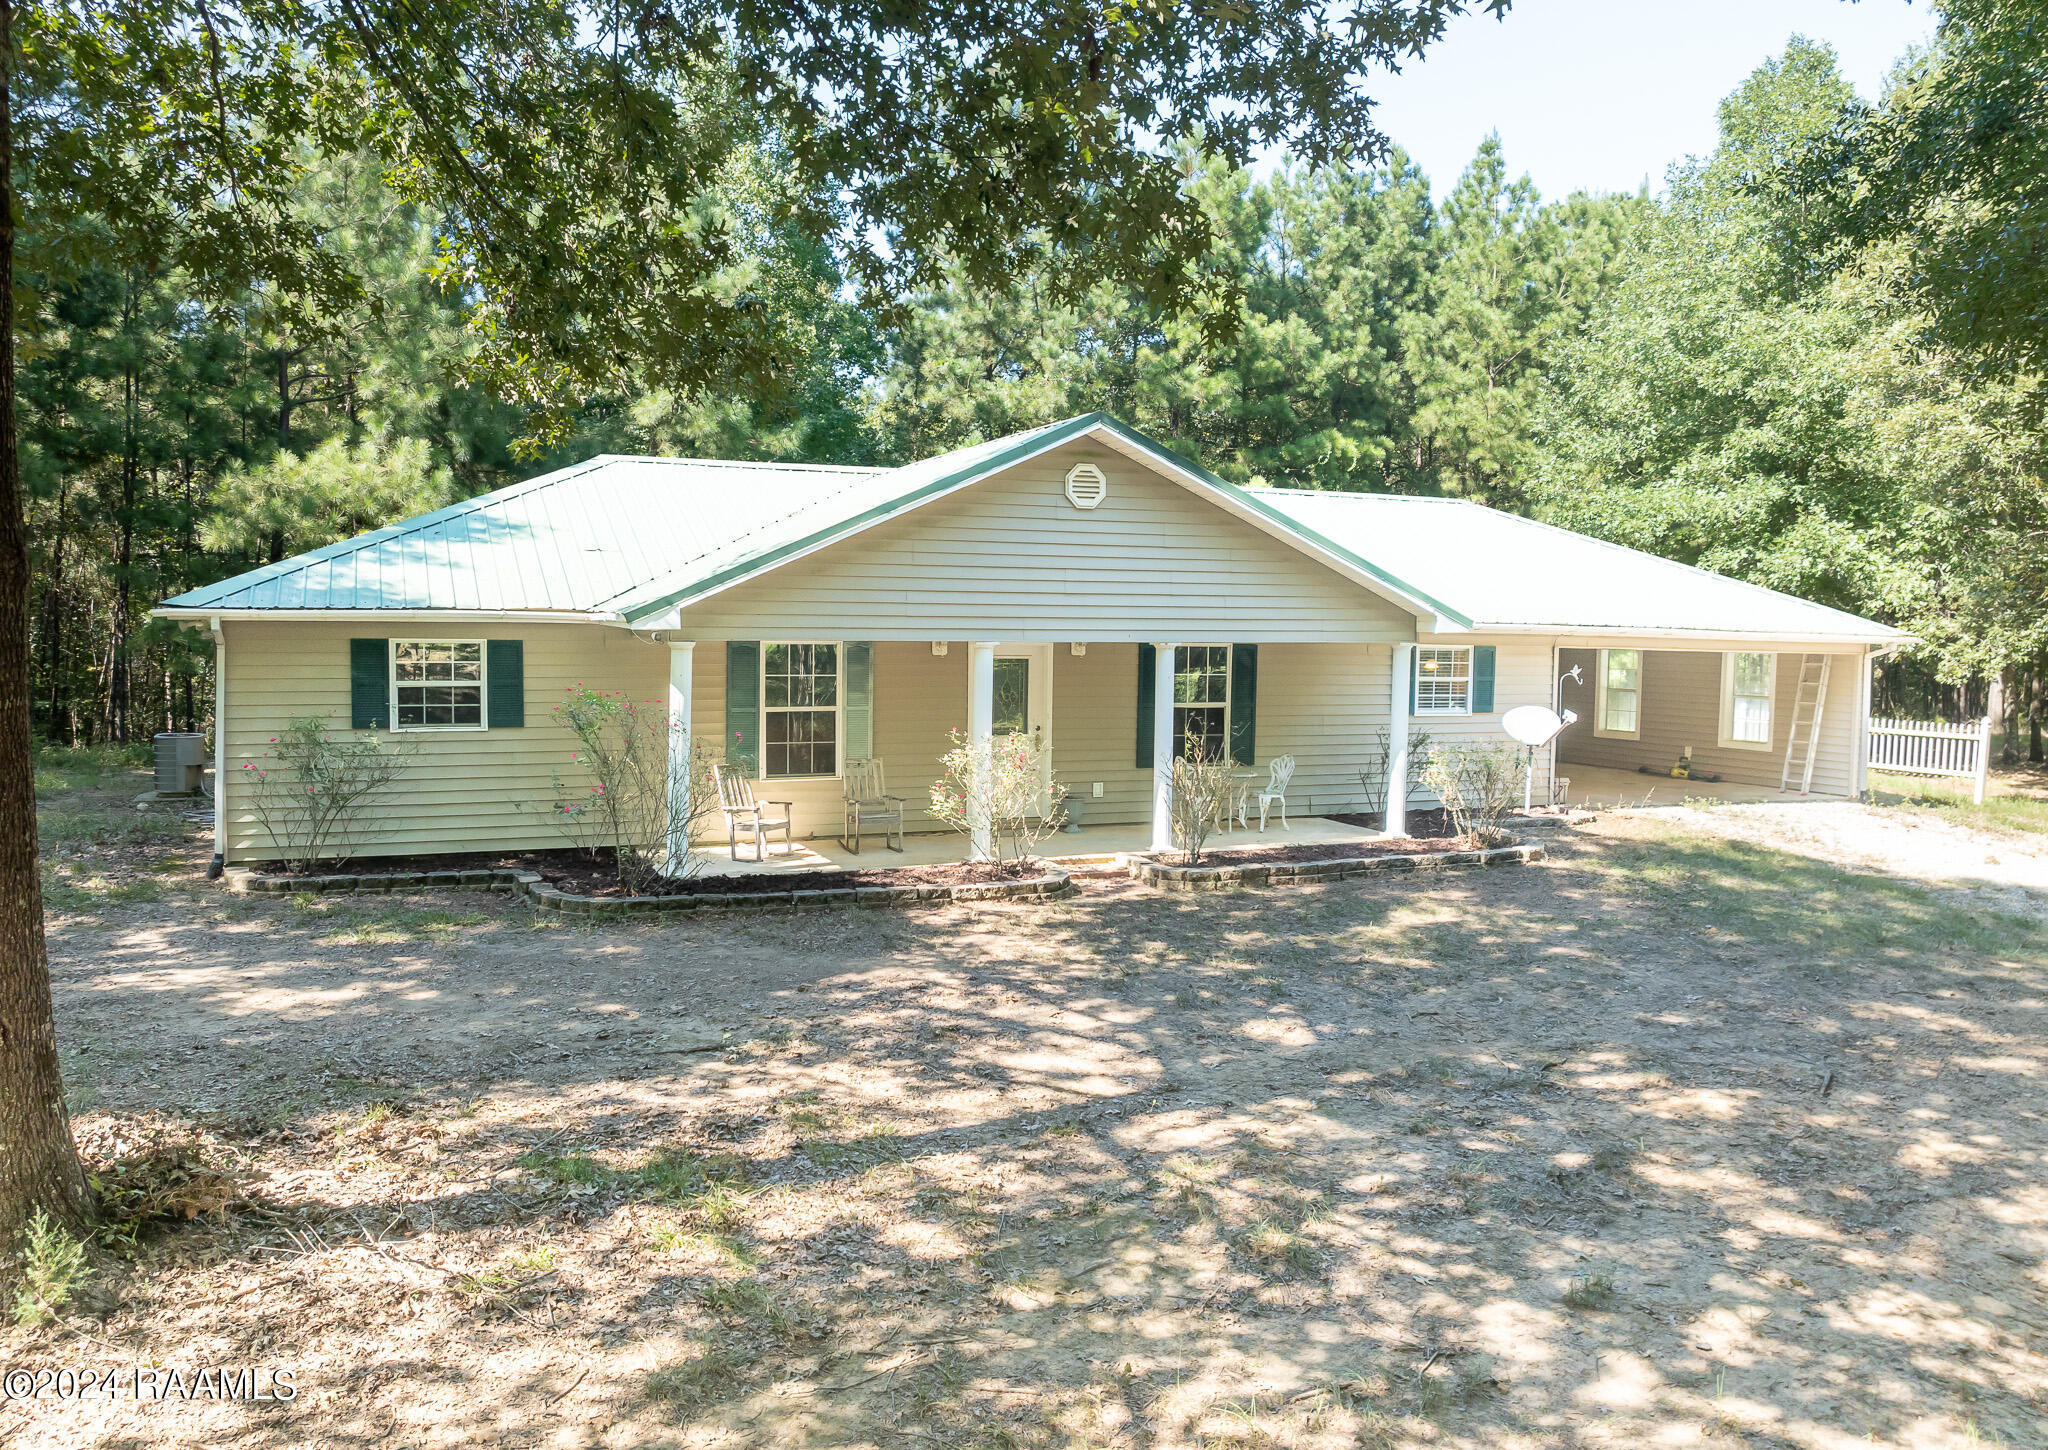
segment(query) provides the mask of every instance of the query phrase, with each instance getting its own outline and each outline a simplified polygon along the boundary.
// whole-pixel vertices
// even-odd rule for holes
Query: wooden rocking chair
[[[863,827],[867,825],[880,826],[886,848],[902,852],[905,799],[887,793],[883,762],[878,759],[855,759],[846,762],[843,785],[845,817],[844,833],[838,842],[853,855],[860,852]]]
[[[757,861],[765,861],[766,840],[773,829],[783,830],[786,850],[793,849],[791,826],[793,801],[760,802],[755,799],[752,784],[743,771],[727,763],[717,762],[712,767],[722,812],[727,822],[732,859],[738,861],[737,843],[742,829],[753,836]],[[780,816],[770,815],[763,807],[780,807]]]

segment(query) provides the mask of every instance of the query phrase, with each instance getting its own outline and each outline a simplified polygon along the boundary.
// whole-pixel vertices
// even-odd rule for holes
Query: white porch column
[[[969,643],[968,737],[975,749],[978,768],[985,772],[991,765],[993,719],[993,689],[996,641]],[[970,792],[971,827],[970,840],[972,860],[988,860],[994,855],[990,824],[986,814],[986,784],[980,793]]]
[[[216,879],[223,873],[227,863],[228,841],[228,822],[227,791],[229,775],[227,759],[226,717],[227,701],[227,666],[225,637],[220,617],[212,615],[207,622],[215,645],[214,756],[214,779],[213,783],[216,850],[206,873],[207,879]]]
[[[689,848],[689,805],[676,797],[691,789],[692,712],[695,641],[669,641],[668,727],[670,811],[668,825],[667,856],[671,872],[682,861]]]
[[[1406,835],[1407,780],[1410,765],[1409,718],[1414,646],[1408,642],[1393,645],[1390,674],[1389,717],[1390,748],[1383,829],[1390,836]]]
[[[1171,817],[1174,728],[1174,688],[1176,644],[1155,642],[1154,716],[1153,729],[1153,808],[1151,849],[1156,852],[1172,851],[1174,847]]]

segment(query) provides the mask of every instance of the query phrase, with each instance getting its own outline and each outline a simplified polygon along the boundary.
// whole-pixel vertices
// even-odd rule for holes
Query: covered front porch
[[[1174,758],[1192,738],[1233,763],[1253,830],[1227,832],[1224,839],[1315,840],[1350,830],[1315,818],[1377,809],[1366,782],[1399,763],[1382,752],[1405,743],[1412,645],[1402,642],[1143,643],[1131,641],[763,641],[669,641],[672,748],[686,750],[693,738],[744,776],[754,800],[791,823],[790,835],[804,848],[768,868],[790,870],[856,864],[831,843],[843,834],[849,762],[878,763],[889,796],[901,798],[908,852],[863,851],[856,863],[869,867],[972,859],[987,846],[948,829],[929,809],[945,755],[959,743],[1026,733],[1045,747],[1049,778],[1065,790],[1064,818],[1081,829],[1040,847],[1045,855],[1171,849],[1168,809]],[[715,811],[697,824],[693,849],[708,868],[732,869],[725,814]],[[1276,801],[1265,837],[1256,832],[1257,795],[1271,787],[1282,762],[1288,832]]]
[[[751,844],[743,842],[735,862],[725,842],[697,845],[690,853],[699,873],[709,875],[783,874],[825,870],[878,870],[963,862],[972,858],[972,844],[960,833],[948,831],[905,835],[902,852],[885,848],[879,837],[867,836],[857,855],[830,837],[795,841],[786,848],[778,838],[764,862],[753,860]],[[1250,828],[1233,828],[1211,837],[1207,849],[1216,851],[1315,844],[1339,844],[1380,840],[1384,833],[1323,818],[1296,816],[1284,829],[1276,819],[1261,833],[1254,820]],[[1122,853],[1152,850],[1150,823],[1084,826],[1058,832],[1041,843],[1036,854],[1050,860],[1100,860]]]

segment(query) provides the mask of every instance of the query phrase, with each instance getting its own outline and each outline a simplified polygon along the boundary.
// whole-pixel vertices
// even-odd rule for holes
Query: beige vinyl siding
[[[365,817],[361,855],[558,848],[571,843],[546,819],[554,774],[575,778],[571,737],[551,719],[550,710],[576,684],[624,692],[640,700],[666,700],[668,650],[619,630],[583,624],[437,624],[406,627],[387,623],[230,621],[225,624],[228,654],[227,795],[229,859],[237,861],[272,858],[277,852],[251,811],[248,765],[265,766],[271,738],[294,717],[317,714],[338,732],[350,729],[350,638],[369,637],[521,639],[524,644],[525,726],[463,731],[379,732],[412,753],[403,779]]]
[[[1513,744],[1500,724],[1507,711],[1526,705],[1553,706],[1553,642],[1551,638],[1474,635],[1424,637],[1419,644],[1438,647],[1491,646],[1495,651],[1495,685],[1492,711],[1467,716],[1415,715],[1410,720],[1410,732],[1426,732],[1436,744]],[[1548,800],[1552,751],[1544,750],[1537,753],[1533,781],[1535,800]],[[1420,786],[1411,796],[1411,803],[1424,806],[1437,805],[1435,794]]]
[[[873,751],[884,763],[890,793],[905,798],[905,827],[910,832],[947,829],[928,816],[930,785],[940,772],[940,759],[950,746],[949,732],[966,724],[967,663],[964,644],[951,644],[946,656],[933,656],[929,643],[875,643],[872,659],[874,700]],[[843,828],[843,783],[839,777],[755,780],[757,798],[792,801],[792,832],[799,838],[834,838]],[[727,748],[725,703],[726,641],[699,642],[693,654],[693,733],[722,756]],[[722,816],[703,828],[706,839],[727,838]]]
[[[1289,815],[1341,813],[1365,808],[1358,776],[1377,747],[1377,730],[1386,720],[1391,649],[1341,645],[1260,644],[1253,765],[1239,768],[1263,788],[1275,756],[1292,753],[1297,767],[1288,791]],[[1135,644],[1092,644],[1081,658],[1056,649],[1054,669],[1055,771],[1070,791],[1081,823],[1090,825],[1149,821],[1153,771],[1137,766],[1138,652]],[[1090,795],[1096,781],[1105,785],[1102,799]]]
[[[930,787],[941,771],[941,757],[952,748],[951,731],[966,729],[968,664],[964,644],[950,644],[947,656],[933,656],[929,643],[882,642],[874,645],[875,755],[885,763],[890,793],[904,797],[906,830],[923,831],[948,829],[929,815]],[[1055,681],[1063,661],[1055,660]]]
[[[1390,642],[1413,637],[1413,616],[1278,539],[1097,443],[1074,443],[706,599],[681,613],[682,633],[691,638],[854,638],[878,640],[985,639],[1012,642],[1211,639],[1242,641]],[[1064,474],[1082,460],[1096,464],[1108,479],[1108,497],[1094,511],[1075,508],[1064,496]]]
[[[1359,777],[1376,759],[1380,730],[1387,724],[1392,647],[1320,646],[1280,644],[1260,648],[1256,751],[1257,786],[1264,787],[1273,757],[1292,753],[1297,765],[1286,796],[1289,817],[1363,811],[1367,803]]]
[[[1586,681],[1576,686],[1567,681],[1563,702],[1582,717],[1561,737],[1561,769],[1569,776],[1571,763],[1633,771],[1642,765],[1663,773],[1689,745],[1695,766],[1731,782],[1777,789],[1780,785],[1804,650],[1778,648],[1769,750],[1720,746],[1723,655],[1720,651],[1643,649],[1641,727],[1636,740],[1594,734],[1598,651],[1571,647],[1561,651],[1560,670],[1582,665]],[[1827,697],[1816,751],[1812,790],[1823,794],[1852,795],[1858,706],[1857,678],[1865,663],[1860,653],[1831,656]]]
[[[1138,646],[1133,643],[1090,643],[1084,655],[1076,658],[1064,644],[1053,649],[1053,729],[1055,774],[1069,790],[1078,821],[1087,826],[1150,821],[1153,771],[1137,767]],[[1104,796],[1098,800],[1090,794],[1094,782],[1103,782]]]

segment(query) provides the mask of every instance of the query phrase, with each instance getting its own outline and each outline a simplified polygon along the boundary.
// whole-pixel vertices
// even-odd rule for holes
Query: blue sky
[[[1873,100],[1897,57],[1930,38],[1935,20],[1929,5],[1898,0],[1533,0],[1518,0],[1504,21],[1468,16],[1451,24],[1443,41],[1398,75],[1371,78],[1380,125],[1418,161],[1439,196],[1449,189],[1487,133],[1499,132],[1512,173],[1528,172],[1546,198],[1577,190],[1634,190],[1647,176],[1653,191],[1662,190],[1664,171],[1672,161],[1713,149],[1716,106],[1754,67],[1799,33],[1834,46],[1849,80]]]

